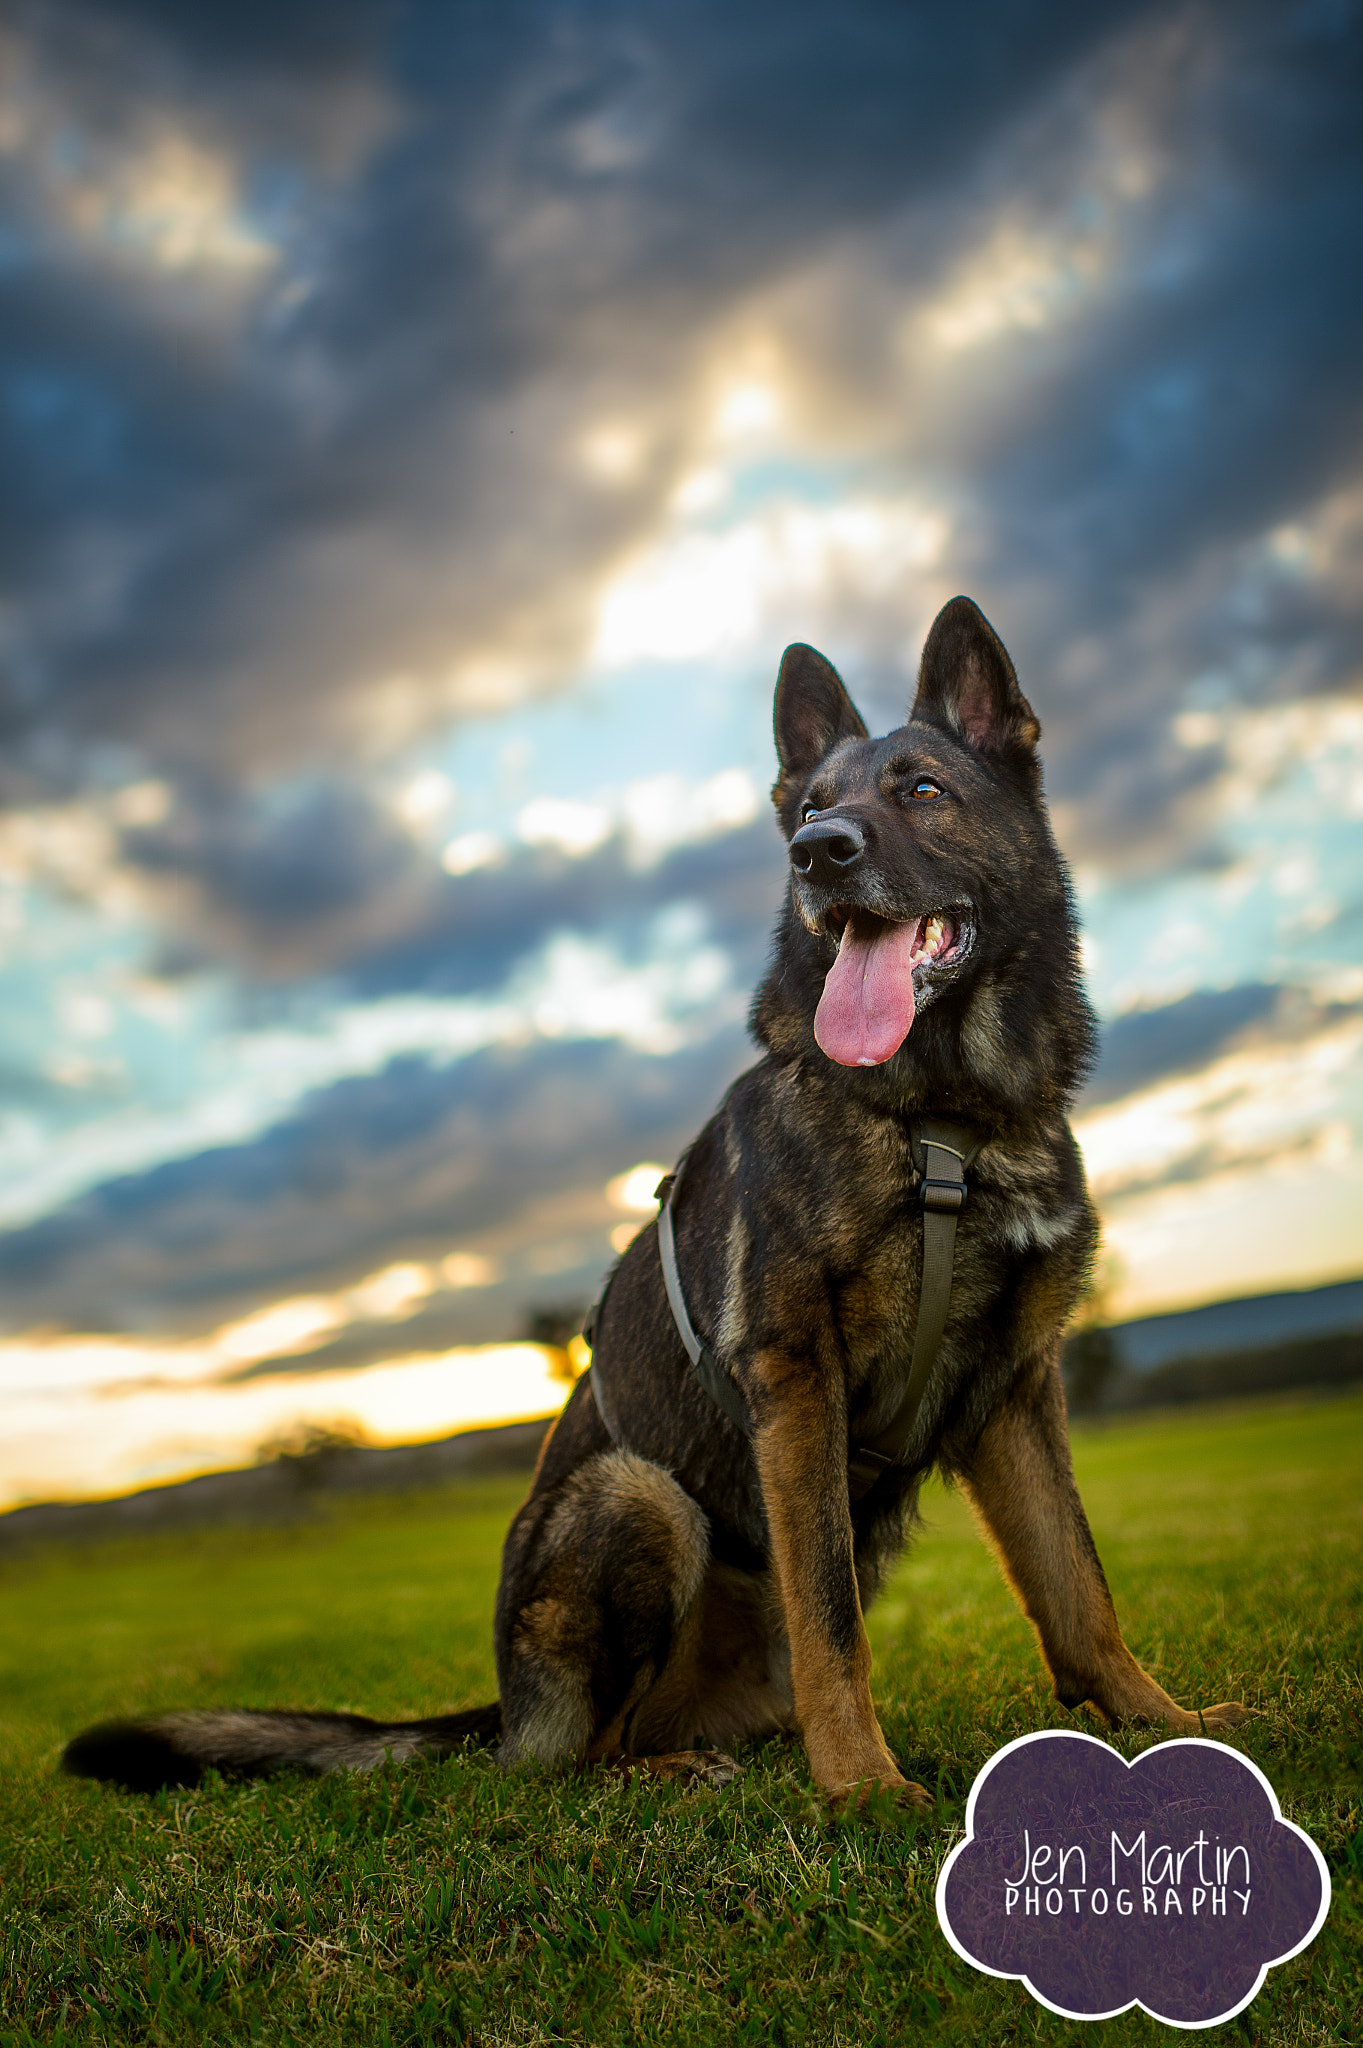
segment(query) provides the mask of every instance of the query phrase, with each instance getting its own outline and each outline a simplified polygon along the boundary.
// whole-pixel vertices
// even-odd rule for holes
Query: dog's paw
[[[914,1811],[930,1809],[935,1806],[935,1799],[923,1786],[897,1776],[893,1779],[882,1777],[868,1779],[827,1791],[825,1795],[833,1813],[848,1811],[865,1813],[870,1805],[880,1797],[887,1797],[897,1808]]]
[[[659,1781],[719,1790],[742,1776],[742,1768],[729,1754],[711,1750],[693,1750],[659,1755],[619,1757],[610,1766],[627,1778],[639,1773]]]
[[[722,1789],[743,1775],[742,1767],[727,1753],[716,1751],[693,1752],[681,1761],[690,1767],[677,1772],[678,1781],[686,1784],[703,1785],[712,1789]]]
[[[1223,1703],[1204,1709],[1185,1710],[1170,1700],[1162,1713],[1132,1718],[1125,1725],[1162,1727],[1170,1734],[1193,1738],[1228,1731],[1243,1725],[1254,1717],[1255,1711],[1237,1703]]]
[[[1247,1723],[1254,1715],[1254,1711],[1239,1703],[1228,1702],[1195,1712],[1190,1718],[1197,1724],[1197,1732],[1232,1729]]]

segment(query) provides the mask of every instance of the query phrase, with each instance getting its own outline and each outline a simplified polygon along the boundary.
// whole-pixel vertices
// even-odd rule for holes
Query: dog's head
[[[1046,825],[1036,750],[1040,729],[1002,643],[972,601],[958,596],[941,610],[927,638],[909,723],[881,739],[872,738],[833,667],[809,646],[793,645],[783,657],[774,706],[780,774],[772,794],[789,843],[792,905],[814,945],[814,965],[826,976],[813,1025],[817,1044],[843,1067],[875,1067],[895,1057],[923,1009],[984,974],[996,974],[1030,944],[1073,952],[1063,871]]]

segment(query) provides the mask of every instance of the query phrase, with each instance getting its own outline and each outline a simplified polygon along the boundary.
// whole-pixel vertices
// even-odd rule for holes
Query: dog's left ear
[[[781,662],[774,703],[774,728],[781,775],[772,793],[779,807],[789,790],[804,783],[837,742],[845,738],[866,738],[867,730],[835,668],[811,646],[796,642],[786,649]]]
[[[999,757],[1033,757],[1041,727],[1019,687],[1016,672],[1004,646],[978,607],[966,596],[956,596],[941,609],[930,630],[921,659],[917,693],[909,718],[942,726],[981,753]]]

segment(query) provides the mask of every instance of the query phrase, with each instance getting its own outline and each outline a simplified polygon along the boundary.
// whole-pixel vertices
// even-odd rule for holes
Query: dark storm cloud
[[[404,1057],[372,1077],[347,1080],[313,1094],[291,1115],[251,1142],[214,1149],[105,1184],[42,1221],[0,1237],[4,1326],[201,1331],[282,1296],[335,1290],[395,1260],[439,1258],[455,1249],[490,1252],[505,1270],[499,1285],[438,1294],[409,1321],[355,1326],[309,1356],[314,1368],[515,1335],[534,1308],[587,1302],[609,1260],[604,1183],[643,1157],[671,1162],[713,1110],[725,1086],[755,1055],[740,1030],[732,1026],[689,1050],[662,1059],[601,1042],[501,1047],[450,1065]],[[1251,986],[1195,995],[1111,1025],[1085,1107],[1111,1101],[1237,1047],[1303,1043],[1350,1014],[1338,1006],[1322,1009],[1300,994]],[[1217,1166],[1211,1158],[1180,1166],[1184,1178]],[[279,1370],[307,1369],[297,1358],[279,1361]],[[548,1270],[537,1270],[537,1253],[551,1250]]]
[[[1171,743],[1169,720],[1198,684],[1241,703],[1358,685],[1363,665],[1363,540],[1356,506],[1363,467],[1363,274],[1351,254],[1363,194],[1362,55],[1355,7],[1156,8],[1069,71],[973,160],[958,192],[928,200],[820,271],[788,312],[823,386],[880,428],[879,456],[887,473],[929,477],[956,515],[938,587],[969,589],[1001,627],[1043,718],[1050,787],[1070,805],[1074,851],[1111,866],[1215,857],[1207,803],[1223,762],[1215,752],[1192,759]],[[902,324],[906,308],[929,305],[973,249],[972,289],[1000,294],[999,330],[944,356]],[[1299,559],[1273,551],[1269,534],[1298,524],[1324,541]],[[902,659],[898,620],[886,618],[891,664]]]
[[[510,646],[548,681],[580,642],[592,580],[671,488],[696,349],[731,304],[845,234],[862,234],[907,204],[936,207],[943,242],[980,159],[1095,48],[1158,9],[1066,6],[931,18],[887,6],[721,8],[675,6],[359,9],[61,8],[34,11],[18,39],[39,55],[30,97],[50,104],[107,169],[140,147],[138,122],[171,122],[239,163],[246,210],[279,244],[279,266],[240,306],[226,283],[190,288],[74,242],[41,178],[42,139],[9,163],[22,258],[11,267],[5,337],[7,530],[16,543],[8,717],[34,774],[56,774],[92,735],[127,743],[167,768],[211,758],[216,770],[383,744],[447,713],[446,675],[466,653]],[[632,489],[611,494],[585,483],[565,446],[603,403],[655,414],[655,456]],[[1010,420],[992,459],[1004,476],[1038,459]],[[1048,439],[1040,481],[1070,498],[1083,486]],[[1209,17],[1223,41],[1254,32],[1245,10]],[[1066,445],[1093,443],[1095,417],[1080,398]],[[1165,373],[1137,348],[1128,397]]]
[[[1065,803],[1067,850],[1112,864],[1220,858],[1209,801],[1222,755],[1174,747],[1168,717],[1199,678],[1240,699],[1350,685],[1363,659],[1363,530],[1334,513],[1360,476],[1360,267],[1349,259],[1361,188],[1357,9],[1344,5],[1142,4],[926,12],[893,5],[601,5],[232,7],[106,1],[23,8],[6,32],[15,64],[0,177],[10,227],[0,271],[1,788],[13,796],[156,770],[177,786],[179,807],[125,847],[167,929],[167,966],[228,962],[273,978],[327,973],[352,994],[493,989],[556,928],[604,932],[630,952],[654,908],[699,899],[744,981],[759,963],[779,882],[779,851],[765,824],[636,874],[615,842],[577,863],[525,852],[496,872],[446,882],[363,786],[367,768],[467,704],[466,658],[504,655],[527,690],[563,682],[583,646],[600,577],[654,525],[695,445],[700,374],[726,321],[768,315],[829,446],[874,449],[877,484],[943,502],[954,520],[940,575],[978,595],[1012,647],[1046,725],[1049,786]],[[902,337],[966,259],[1006,268],[1010,233],[1065,245],[1097,235],[1102,289],[1012,330],[929,375]],[[276,251],[263,265],[155,263],[138,240],[137,183],[168,138],[217,166],[247,232]],[[906,600],[894,593],[828,645],[863,647],[872,696],[903,703]],[[622,412],[647,429],[639,474],[607,490],[576,457],[582,429]],[[1304,567],[1263,540],[1281,522],[1329,532]],[[1123,149],[1148,172],[1148,190],[1104,184]]]
[[[1169,1005],[1127,1013],[1102,1027],[1099,1061],[1081,1099],[1082,1109],[1110,1102],[1162,1078],[1202,1067],[1237,1040],[1248,1028],[1272,1016],[1281,999],[1281,990],[1257,982],[1219,990],[1198,990]]]
[[[429,1341],[436,1327],[444,1344],[515,1334],[529,1305],[589,1293],[610,1258],[602,1190],[607,1179],[649,1156],[672,1161],[752,1053],[739,1030],[717,1034],[695,1050],[660,1060],[602,1043],[545,1044],[486,1052],[450,1066],[404,1058],[372,1078],[346,1080],[307,1099],[297,1113],[251,1143],[211,1150],[106,1185],[36,1225],[0,1238],[6,1326],[12,1330],[50,1321],[72,1328],[205,1328],[255,1307],[264,1299],[345,1285],[393,1260],[442,1256],[458,1246],[508,1252],[508,1284],[449,1296],[420,1330],[386,1327],[362,1340],[374,1354]],[[534,1247],[545,1242],[578,1246],[577,1260],[548,1275],[533,1272]]]
[[[515,963],[561,929],[614,936],[627,956],[638,946],[646,921],[667,905],[690,900],[705,906],[708,936],[727,947],[739,986],[752,982],[763,963],[785,886],[786,863],[775,823],[765,815],[748,828],[677,850],[652,868],[633,868],[618,836],[590,856],[577,859],[542,851],[519,853],[503,869],[451,880],[442,887],[431,917],[399,940],[356,953],[346,968],[345,983],[357,996],[370,997],[419,989],[430,993],[463,994],[496,986]]]
[[[1168,719],[1202,678],[1237,702],[1357,686],[1363,669],[1363,607],[1357,520],[1322,551],[1335,559],[1315,575],[1264,547],[1271,528],[1330,519],[1330,499],[1356,492],[1363,469],[1363,389],[1357,369],[1363,332],[1363,274],[1348,254],[1363,197],[1360,54],[1354,10],[1301,7],[1191,16],[1186,43],[1175,45],[1162,143],[1182,166],[1142,262],[1134,265],[1108,316],[1084,333],[1082,350],[1057,350],[1050,375],[989,450],[978,472],[980,496],[992,511],[987,572],[1020,597],[1022,660],[1060,694],[1050,761],[1053,790],[1074,802],[1080,852],[1118,864],[1124,851],[1172,863],[1197,847],[1204,789],[1215,780],[1219,757],[1182,758],[1168,743]]]
[[[641,867],[618,832],[591,853],[575,858],[551,847],[512,847],[498,865],[451,877],[357,785],[314,778],[252,801],[201,786],[165,823],[122,834],[123,859],[163,896],[158,908],[168,935],[160,971],[182,975],[216,957],[231,956],[263,1000],[267,983],[295,983],[326,970],[336,993],[361,1000],[406,993],[466,995],[500,988],[515,965],[563,929],[611,938],[629,958],[643,942],[649,920],[669,904],[698,901],[705,908],[708,936],[728,949],[740,984],[757,976],[784,889],[786,864],[776,820],[766,810],[753,825],[687,845]]]
[[[319,777],[253,801],[202,785],[160,826],[126,831],[122,844],[127,863],[155,884],[172,886],[184,903],[170,957],[188,966],[212,951],[236,950],[241,964],[298,976],[324,963],[330,952],[351,949],[369,926],[420,890],[428,867],[410,838],[357,786]]]
[[[981,465],[998,521],[995,548],[1021,571],[1062,558],[1075,583],[1073,625],[1102,619],[1114,599],[1171,574],[1195,548],[1253,538],[1291,509],[1311,506],[1358,454],[1363,436],[1363,395],[1357,375],[1357,342],[1363,322],[1363,279],[1348,258],[1363,180],[1358,128],[1359,52],[1343,9],[1246,8],[1236,17],[1194,13],[1146,90],[1168,88],[1167,108],[1152,124],[1154,146],[1171,154],[1179,174],[1147,202],[1150,224],[1106,316],[1085,328],[1078,348],[1056,348],[1045,380],[1032,388],[1027,413],[1007,419]]]

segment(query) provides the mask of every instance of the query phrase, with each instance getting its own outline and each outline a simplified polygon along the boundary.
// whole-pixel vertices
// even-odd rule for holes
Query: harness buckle
[[[963,1208],[967,1191],[963,1182],[924,1177],[920,1191],[920,1200],[925,1209],[934,1212],[957,1213]]]

